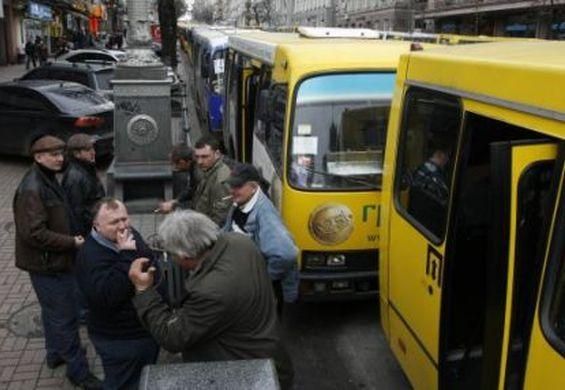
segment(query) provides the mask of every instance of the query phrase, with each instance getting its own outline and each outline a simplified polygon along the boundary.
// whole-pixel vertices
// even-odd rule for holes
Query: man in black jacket
[[[102,383],[90,373],[84,351],[80,346],[75,299],[76,282],[72,274],[75,250],[85,242],[82,236],[74,235],[71,227],[72,215],[64,192],[56,178],[56,173],[61,170],[64,160],[63,150],[66,144],[58,138],[49,135],[45,135],[36,139],[31,146],[30,153],[34,159],[34,164],[22,180],[15,194],[13,205],[16,234],[16,266],[28,272],[40,305],[45,338],[47,367],[52,368],[67,363],[67,376],[72,383],[86,389],[98,389]]]
[[[89,311],[87,322],[89,336],[101,358],[105,374],[104,389],[137,389],[142,368],[146,365],[155,363],[158,355],[159,347],[139,321],[131,301],[135,293],[134,287],[128,278],[128,271],[133,260],[139,257],[153,259],[152,253],[136,230],[130,227],[127,210],[122,202],[111,198],[104,198],[95,205],[93,228],[91,233],[87,238],[77,257],[76,273],[80,287],[87,300]]]
[[[70,137],[67,142],[68,164],[63,176],[62,185],[67,195],[75,220],[75,224],[76,233],[85,237],[89,234],[92,227],[92,208],[98,200],[102,199],[105,195],[105,190],[100,180],[97,175],[95,164],[95,155],[94,145],[89,135],[80,133]]]

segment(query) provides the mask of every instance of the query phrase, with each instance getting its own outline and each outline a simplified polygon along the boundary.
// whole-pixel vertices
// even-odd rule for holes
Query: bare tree
[[[259,26],[270,26],[275,24],[274,16],[275,12],[274,8],[274,0],[269,0],[251,1],[247,0],[245,4],[246,8],[245,13],[246,24],[249,25],[252,19],[254,21],[254,25]]]
[[[192,6],[192,18],[196,21],[208,24],[212,24],[214,19],[214,7],[205,0],[195,0]]]
[[[188,8],[185,0],[175,0],[175,8],[177,16],[178,17],[182,16],[183,15],[187,12]]]

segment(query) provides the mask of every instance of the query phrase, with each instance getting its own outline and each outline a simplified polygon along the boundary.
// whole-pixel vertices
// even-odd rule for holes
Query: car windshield
[[[104,69],[106,70],[102,70],[95,73],[97,82],[97,89],[104,90],[111,90],[112,88],[110,81],[114,79],[114,73],[113,69]]]
[[[82,86],[63,84],[60,88],[50,89],[45,91],[45,95],[63,112],[69,112],[87,109],[91,107],[108,103],[108,100],[101,96],[91,89]]]
[[[349,189],[358,190],[376,189],[380,186],[386,131],[394,83],[395,73],[355,73],[317,76],[306,80],[300,85],[296,98],[294,121],[290,146],[289,171],[290,181],[295,187],[318,190],[326,189],[331,190]]]

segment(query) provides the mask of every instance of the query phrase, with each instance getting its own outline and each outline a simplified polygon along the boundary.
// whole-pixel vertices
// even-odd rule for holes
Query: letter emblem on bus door
[[[426,265],[426,276],[436,283],[438,287],[442,287],[441,286],[443,267],[443,255],[432,246],[428,244],[427,256]],[[431,286],[429,286],[430,294],[432,293]]]

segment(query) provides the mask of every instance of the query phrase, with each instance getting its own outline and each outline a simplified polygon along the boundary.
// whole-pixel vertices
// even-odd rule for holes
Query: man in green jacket
[[[171,352],[182,352],[184,361],[212,361],[267,358],[274,359],[283,389],[291,387],[293,374],[290,359],[281,344],[274,295],[263,257],[252,241],[243,235],[235,233],[220,234],[219,227],[205,215],[192,211],[177,211],[166,218],[159,228],[159,234],[167,251],[182,268],[191,272],[186,282],[187,294],[177,312],[172,312],[153,287],[153,268],[143,271],[149,260],[142,258],[135,260],[130,269],[129,275],[136,291],[133,303],[141,322],[163,348]]]
[[[223,182],[229,177],[231,172],[228,166],[224,163],[220,149],[218,140],[210,136],[207,136],[200,139],[194,146],[194,157],[198,167],[201,171],[201,175],[192,198],[191,209],[207,215],[211,219],[221,227],[224,222],[231,205],[229,187]]]
[[[229,167],[225,164],[218,140],[211,136],[204,136],[195,143],[194,150],[194,156],[198,169],[195,174],[198,178],[196,187],[191,190],[192,194],[191,199],[188,204],[189,208],[204,214],[210,218],[221,227],[224,223],[228,212],[231,206],[231,199],[229,188],[224,182],[230,175],[231,171]],[[160,204],[157,211],[166,213],[171,212],[178,204],[178,200],[171,200]]]

